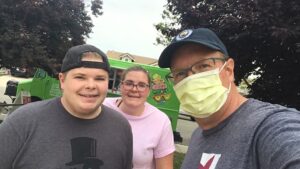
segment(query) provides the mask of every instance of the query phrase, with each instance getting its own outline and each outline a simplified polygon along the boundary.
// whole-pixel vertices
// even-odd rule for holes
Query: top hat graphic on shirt
[[[103,165],[103,161],[96,158],[96,147],[97,149],[96,141],[95,139],[87,137],[79,137],[71,139],[72,158],[72,161],[65,164],[68,166],[71,166],[81,164],[93,166],[98,166],[97,168],[101,165]]]

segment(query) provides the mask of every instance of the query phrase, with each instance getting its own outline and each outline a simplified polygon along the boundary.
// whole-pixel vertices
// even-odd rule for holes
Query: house
[[[110,58],[117,59],[130,62],[134,62],[144,64],[156,66],[158,65],[158,60],[156,59],[135,55],[128,53],[123,53],[111,50],[107,51],[107,56]]]

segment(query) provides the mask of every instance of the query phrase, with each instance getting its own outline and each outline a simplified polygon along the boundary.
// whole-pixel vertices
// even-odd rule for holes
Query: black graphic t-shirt
[[[62,106],[59,98],[46,101],[42,101],[24,105],[11,114],[7,118],[0,126],[0,155],[1,153],[0,163],[1,169],[94,169],[128,169],[132,167],[132,135],[130,126],[127,120],[117,112],[105,106],[102,106],[102,111],[98,118],[89,120],[79,119],[69,114]]]

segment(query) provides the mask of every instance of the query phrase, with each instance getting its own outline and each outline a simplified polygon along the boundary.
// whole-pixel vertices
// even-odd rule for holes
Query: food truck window
[[[123,70],[121,69],[111,68],[109,75],[109,91],[113,93],[118,93],[119,91],[119,87],[121,80],[121,76],[123,72]]]

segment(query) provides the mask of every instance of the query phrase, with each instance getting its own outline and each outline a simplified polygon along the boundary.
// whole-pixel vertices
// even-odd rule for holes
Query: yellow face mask
[[[184,79],[174,86],[175,92],[180,102],[180,109],[192,116],[196,118],[205,118],[210,116],[219,110],[223,106],[227,99],[231,87],[231,83],[228,89],[223,86],[219,76],[219,74],[225,66],[226,62],[225,62],[221,69],[216,69],[209,71],[192,75]]]

